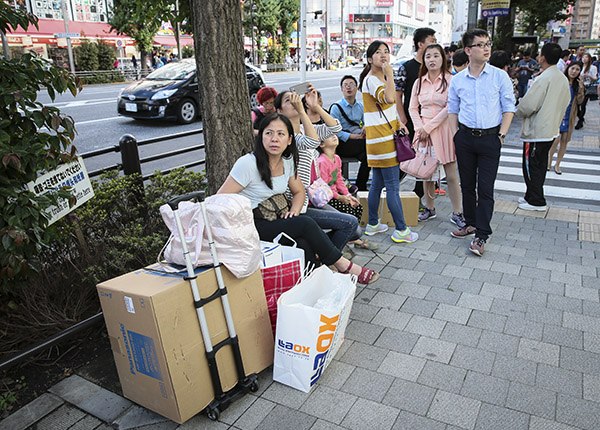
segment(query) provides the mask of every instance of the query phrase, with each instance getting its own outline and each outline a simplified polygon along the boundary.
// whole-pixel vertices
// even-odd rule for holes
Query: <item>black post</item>
[[[141,175],[141,167],[137,145],[137,141],[135,137],[129,134],[125,134],[120,138],[119,145],[120,150],[121,154],[122,163],[124,174],[128,175],[137,173]]]

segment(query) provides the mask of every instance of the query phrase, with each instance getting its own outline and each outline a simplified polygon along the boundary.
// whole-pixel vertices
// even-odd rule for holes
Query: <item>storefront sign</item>
[[[39,177],[34,181],[27,184],[27,188],[32,192],[38,196],[43,195],[49,192],[53,192],[63,187],[72,187],[72,195],[76,197],[76,204],[70,208],[68,200],[60,199],[57,205],[51,207],[46,210],[46,215],[49,220],[48,225],[52,224],[80,206],[94,196],[93,188],[82,158],[78,157],[76,161],[58,166],[56,169]]]
[[[376,22],[389,22],[385,19],[390,15],[380,14],[349,14],[349,22],[361,23]]]
[[[506,16],[510,14],[510,0],[482,0],[481,4],[482,16],[484,18],[499,16]]]
[[[393,7],[394,3],[394,0],[376,0],[376,6],[379,7]]]

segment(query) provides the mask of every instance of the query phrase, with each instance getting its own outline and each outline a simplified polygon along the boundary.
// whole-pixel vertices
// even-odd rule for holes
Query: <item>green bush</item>
[[[116,52],[114,47],[109,45],[105,43],[100,39],[97,45],[98,55],[98,70],[114,70],[114,63],[116,59]]]
[[[0,354],[10,353],[50,336],[97,312],[99,305],[95,285],[101,282],[138,269],[154,262],[169,236],[169,232],[160,216],[159,207],[174,196],[204,189],[204,174],[178,169],[166,175],[155,174],[142,189],[140,176],[118,176],[116,172],[107,173],[98,181],[93,182],[95,197],[53,225],[57,231],[55,237],[40,254],[41,270],[25,287],[16,290],[0,292],[0,318],[3,322],[3,329],[0,338]]]
[[[285,53],[284,49],[280,46],[272,46],[268,48],[267,55],[267,62],[270,64],[283,64],[285,60]]]
[[[99,69],[98,52],[98,44],[91,42],[85,39],[79,47],[75,48],[75,55],[76,59],[77,69],[83,71],[93,71]]]
[[[115,71],[113,72],[91,73],[80,76],[80,80],[83,85],[98,84],[118,82],[125,82],[125,77],[121,71]]]

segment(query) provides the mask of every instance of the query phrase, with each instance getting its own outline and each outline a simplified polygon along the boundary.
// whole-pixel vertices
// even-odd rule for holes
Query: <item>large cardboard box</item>
[[[416,226],[418,222],[419,197],[413,191],[401,191],[400,195],[405,221],[408,226]],[[394,227],[393,219],[387,206],[385,190],[383,190],[380,201],[379,210],[379,216],[380,222],[389,225],[390,227]],[[368,191],[362,191],[358,193],[358,197],[363,207],[363,214],[360,221],[360,225],[364,227],[368,222]]]
[[[123,392],[126,397],[139,404],[178,423],[182,423],[203,410],[214,398],[204,345],[189,283],[178,276],[152,271],[153,266],[101,283],[97,287]],[[260,270],[247,278],[237,279],[223,266],[223,275],[235,324],[246,374],[257,373],[273,364],[274,344]],[[228,337],[227,328],[220,299],[204,306],[213,345]],[[218,368],[224,390],[234,387],[238,380],[230,347],[226,346],[217,353]],[[214,270],[210,269],[199,273],[197,279],[201,297],[209,297],[217,287]]]

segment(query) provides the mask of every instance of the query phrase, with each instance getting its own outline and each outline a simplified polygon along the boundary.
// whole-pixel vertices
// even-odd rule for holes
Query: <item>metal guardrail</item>
[[[94,170],[89,172],[89,177],[96,177],[108,171],[117,169],[122,171],[126,174],[130,174],[137,173],[142,175],[141,165],[142,164],[183,154],[205,148],[204,144],[196,145],[178,149],[176,150],[146,157],[140,159],[138,148],[144,146],[203,133],[203,129],[199,129],[139,141],[132,135],[127,134],[121,137],[118,145],[111,146],[97,150],[86,152],[81,155],[82,159],[87,159],[115,152],[121,154],[121,163],[110,165],[100,169]],[[197,161],[184,164],[178,167],[162,170],[161,173],[165,174],[177,168],[185,167],[186,168],[197,166],[205,163],[205,158]],[[152,174],[142,176],[144,180],[148,179]]]

